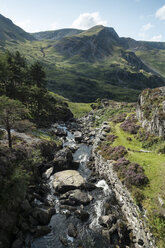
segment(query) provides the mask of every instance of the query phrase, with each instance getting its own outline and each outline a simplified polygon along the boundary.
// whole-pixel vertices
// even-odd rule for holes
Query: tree
[[[46,78],[45,72],[40,62],[35,62],[32,66],[31,64],[30,70],[30,74],[32,81],[36,86],[40,88],[44,88],[45,86],[45,76]]]
[[[11,133],[11,129],[14,128],[15,124],[22,119],[22,118],[27,112],[26,108],[24,107],[20,101],[11,99],[5,96],[1,96],[0,99],[0,124],[6,129],[8,136],[8,140],[9,148],[12,148],[12,142]]]

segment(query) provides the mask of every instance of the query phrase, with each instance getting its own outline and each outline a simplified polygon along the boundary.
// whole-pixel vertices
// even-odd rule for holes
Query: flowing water
[[[61,210],[58,196],[53,195],[55,194],[52,184],[53,176],[50,179],[49,183],[51,191],[47,198],[54,205],[56,210],[56,214],[51,218],[49,225],[51,227],[51,231],[48,235],[38,238],[32,239],[31,246],[27,246],[27,248],[63,248],[66,246],[60,241],[61,237],[66,239],[69,247],[78,248],[78,247],[87,248],[109,248],[115,246],[108,245],[106,240],[101,234],[101,227],[99,224],[99,217],[105,214],[104,206],[107,200],[111,199],[112,192],[110,188],[105,181],[106,180],[101,180],[96,183],[97,188],[94,191],[90,192],[94,199],[89,205],[84,207],[84,211],[85,209],[90,214],[89,221],[83,222],[75,217],[74,214],[67,218],[66,212],[69,210]],[[63,128],[67,131],[67,136],[63,144],[64,148],[67,146],[71,148],[76,147],[78,148],[74,154],[73,152],[73,157],[74,161],[79,161],[80,165],[78,170],[81,175],[87,180],[91,176],[91,172],[86,165],[91,155],[91,151],[92,147],[87,145],[83,143],[77,145],[74,139],[74,135],[66,129],[65,125]],[[78,233],[78,238],[73,238],[68,236],[67,231],[69,223],[73,223],[77,227]]]

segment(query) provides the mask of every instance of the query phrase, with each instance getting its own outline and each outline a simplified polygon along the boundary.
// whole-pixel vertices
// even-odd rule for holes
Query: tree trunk
[[[10,129],[7,129],[8,136],[8,140],[9,148],[12,149],[12,144],[11,133]]]

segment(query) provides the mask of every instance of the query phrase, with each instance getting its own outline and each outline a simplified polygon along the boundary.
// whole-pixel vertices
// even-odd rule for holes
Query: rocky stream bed
[[[103,123],[102,129],[90,129],[92,115],[77,121],[61,125],[54,125],[51,129],[63,139],[63,147],[55,153],[54,160],[50,162],[42,172],[42,181],[39,185],[40,189],[39,192],[34,192],[33,200],[27,198],[24,202],[22,208],[27,221],[21,225],[26,237],[26,241],[23,247],[20,238],[16,239],[11,248],[61,248],[65,247],[80,248],[91,248],[136,247],[155,247],[151,240],[151,237],[145,239],[139,230],[144,228],[138,225],[137,237],[135,237],[136,223],[133,227],[131,222],[136,222],[137,215],[133,221],[127,215],[123,206],[125,207],[114,187],[115,182],[110,180],[106,173],[100,173],[98,163],[102,163],[98,159],[96,149],[99,144],[106,136],[110,129],[109,124]],[[122,193],[121,197],[127,193]],[[127,198],[126,201],[132,201]],[[126,208],[127,212],[130,209]]]

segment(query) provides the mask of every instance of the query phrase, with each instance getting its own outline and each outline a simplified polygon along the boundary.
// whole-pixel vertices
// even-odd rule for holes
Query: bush
[[[110,135],[109,135],[106,137],[107,141],[111,143],[111,144],[116,140],[114,139],[118,138],[118,136],[112,134]]]
[[[124,157],[127,153],[127,151],[125,147],[121,146],[112,147],[112,146],[107,145],[103,147],[102,148],[102,154],[106,159],[113,160],[118,160],[120,158]]]
[[[116,163],[113,164],[114,170],[118,172],[118,177],[121,178],[124,183],[128,188],[132,187],[132,185],[139,187],[144,186],[148,183],[148,179],[145,175],[144,170],[140,165],[135,163],[131,163],[130,161],[125,159],[126,158],[119,158]]]

